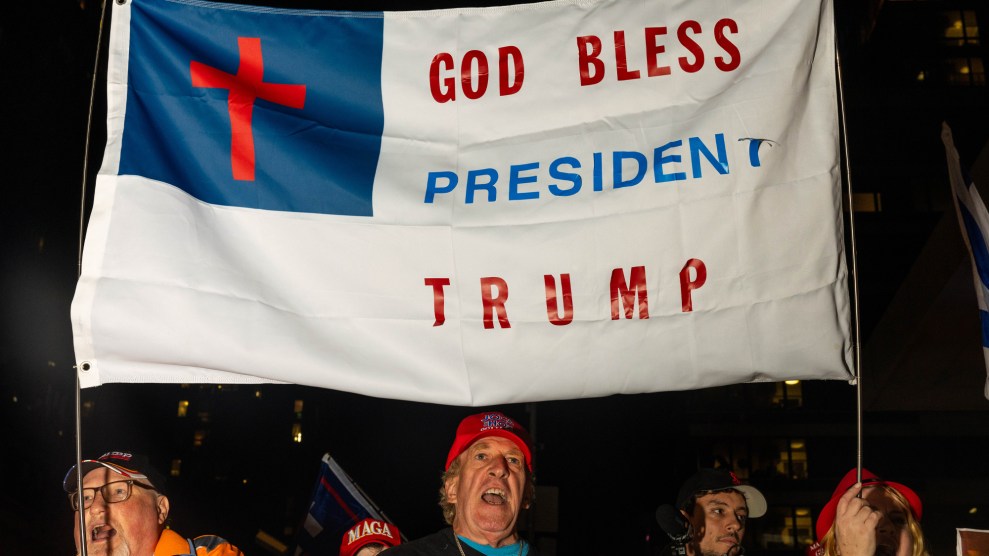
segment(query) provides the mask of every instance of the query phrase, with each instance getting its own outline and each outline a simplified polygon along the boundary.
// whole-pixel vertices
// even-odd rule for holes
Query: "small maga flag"
[[[108,72],[108,140],[97,185],[71,317],[81,386],[119,382],[210,383],[294,383],[394,399],[472,406],[702,388],[727,384],[795,379],[851,379],[850,317],[840,198],[831,0],[699,0],[669,4],[646,0],[562,0],[510,6],[406,12],[344,12],[282,9],[191,0],[125,0],[113,3]]]
[[[974,287],[977,298],[983,351],[986,363],[987,380],[984,390],[985,397],[989,400],[989,306],[986,301],[989,297],[989,234],[989,213],[973,181],[962,168],[950,127],[943,122],[941,135],[946,151],[949,179],[952,188],[954,203],[964,242],[968,248],[972,264]]]
[[[371,518],[381,521],[389,521],[329,454],[325,454],[321,461],[320,471],[313,490],[311,503],[297,537],[296,556],[309,556],[335,554],[339,549],[343,535],[352,527],[366,518]]]

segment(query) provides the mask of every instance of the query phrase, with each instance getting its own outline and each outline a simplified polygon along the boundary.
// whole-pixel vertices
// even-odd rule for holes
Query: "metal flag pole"
[[[861,358],[861,342],[856,234],[853,204],[853,192],[846,118],[841,56],[838,40],[838,26],[837,15],[832,5],[833,12],[835,61],[839,110],[839,125],[841,130],[842,150],[848,210],[852,288],[854,341],[854,380],[856,391],[856,476],[857,482],[862,483],[863,444],[863,420]]]
[[[77,260],[77,280],[82,276],[82,261],[85,227],[85,222],[88,176],[88,165],[97,79],[99,71],[99,63],[102,46],[103,27],[106,20],[106,0],[100,3],[99,27],[93,69],[85,135],[84,157],[82,171]],[[73,369],[76,375],[75,390],[75,438],[76,492],[79,497],[80,505],[78,512],[79,542],[79,556],[88,556],[86,530],[85,508],[83,507],[81,495],[83,481],[82,464],[81,385],[77,369],[74,365]]]
[[[369,496],[356,482],[348,473],[344,473],[344,476],[347,480],[364,498],[381,517],[386,522],[397,525],[397,523],[388,516]],[[400,532],[400,537],[403,543],[409,542],[409,540],[404,533]]]
[[[534,460],[535,453],[538,449],[537,430],[537,403],[530,402],[525,405],[525,409],[528,414],[529,420],[529,424],[528,431],[530,435],[530,440],[532,444],[533,458]],[[534,546],[536,539],[536,512],[531,507],[526,516],[527,536],[526,540],[530,546]],[[535,463],[533,463],[534,468],[535,470]]]

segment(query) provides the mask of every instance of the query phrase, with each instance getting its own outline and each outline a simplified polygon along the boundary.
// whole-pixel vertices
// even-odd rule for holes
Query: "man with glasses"
[[[242,556],[242,552],[219,537],[209,536],[187,539],[164,527],[170,507],[168,498],[161,491],[164,481],[143,456],[121,451],[111,451],[94,460],[81,461],[82,495],[78,492],[77,465],[70,469],[63,482],[73,511],[85,511],[85,535],[86,551],[89,556],[169,556],[183,555],[206,556]],[[74,530],[77,552],[80,548],[79,516],[76,512]]]

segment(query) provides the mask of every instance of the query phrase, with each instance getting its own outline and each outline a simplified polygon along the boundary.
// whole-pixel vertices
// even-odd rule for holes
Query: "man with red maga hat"
[[[762,493],[753,486],[742,483],[732,472],[721,469],[704,468],[699,470],[684,482],[679,491],[675,507],[667,504],[659,507],[656,516],[659,524],[672,540],[668,550],[673,556],[739,556],[744,554],[743,541],[748,519],[761,517],[767,512],[767,503]]]
[[[531,505],[534,495],[532,451],[530,436],[518,423],[500,412],[490,411],[469,416],[461,421],[448,455],[440,489],[440,504],[446,521],[451,527],[417,540],[389,550],[389,556],[500,556],[508,554],[515,556],[537,556],[536,550],[518,536],[517,529],[519,514]]]
[[[914,490],[901,483],[884,480],[866,469],[862,468],[861,483],[857,483],[858,473],[854,467],[842,478],[829,501],[822,509],[818,517],[815,529],[819,541],[807,549],[808,556],[919,556],[928,555],[928,549],[920,525],[923,509],[921,500]]]
[[[339,552],[339,556],[374,556],[390,548],[401,544],[401,534],[397,527],[390,523],[371,518],[367,518],[358,523],[343,535]]]
[[[165,527],[170,509],[169,498],[163,493],[164,479],[149,463],[146,457],[125,451],[112,451],[92,460],[85,460],[71,468],[63,481],[63,489],[69,493],[69,500],[74,513],[74,534],[77,552],[80,551],[81,538],[85,538],[86,552],[89,556],[177,556],[242,556],[242,552],[222,538],[210,535],[187,539]],[[79,511],[84,511],[86,532],[80,536]],[[82,473],[82,494],[78,490],[77,471]]]

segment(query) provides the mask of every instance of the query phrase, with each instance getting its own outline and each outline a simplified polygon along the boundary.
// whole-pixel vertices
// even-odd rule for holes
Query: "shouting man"
[[[448,456],[440,490],[440,504],[446,521],[451,527],[421,539],[390,549],[389,556],[491,556],[504,554],[536,556],[535,550],[518,536],[517,526],[520,513],[532,503],[534,492],[531,442],[528,433],[513,420],[499,412],[486,412],[465,417],[459,425]]]
[[[169,499],[162,491],[165,479],[153,469],[145,457],[124,451],[111,451],[94,460],[81,461],[82,493],[78,491],[77,466],[72,466],[62,483],[74,512],[76,549],[80,551],[81,542],[85,542],[87,556],[170,556],[179,555],[202,556],[242,556],[242,552],[219,537],[209,536],[187,539],[165,527],[170,508]],[[85,532],[80,534],[79,511],[85,512]]]

